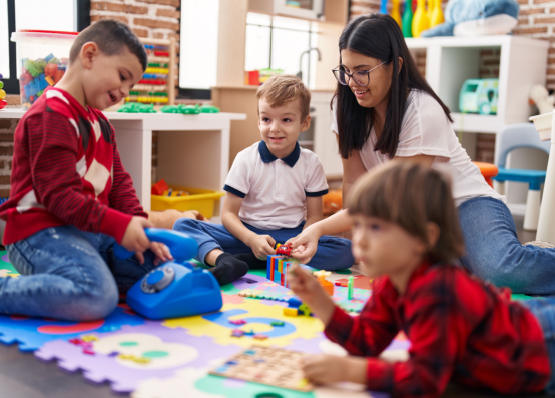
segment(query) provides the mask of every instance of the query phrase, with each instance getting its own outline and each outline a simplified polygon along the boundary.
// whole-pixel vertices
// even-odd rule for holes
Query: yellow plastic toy
[[[402,29],[402,20],[400,12],[400,0],[392,0],[392,4],[391,17],[397,22],[401,29]]]
[[[412,24],[412,31],[413,37],[421,37],[421,32],[429,28],[429,21],[426,10],[425,5],[425,0],[418,0],[417,7],[414,16]]]
[[[441,0],[433,0],[435,1],[435,5],[433,9],[432,16],[430,22],[430,28],[438,25],[444,22],[445,22],[444,15],[441,6]]]
[[[427,0],[427,13],[428,21],[431,21],[432,16],[436,3],[435,5],[435,0]],[[429,27],[431,27],[430,25]]]

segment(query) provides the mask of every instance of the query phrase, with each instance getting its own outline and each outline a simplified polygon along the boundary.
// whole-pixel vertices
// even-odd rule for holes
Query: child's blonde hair
[[[258,105],[258,100],[265,99],[270,105],[273,108],[282,106],[300,97],[301,105],[302,119],[304,120],[310,113],[311,94],[309,90],[302,81],[301,79],[293,75],[279,74],[271,77],[262,84],[258,89],[256,94],[257,98],[257,113],[259,112]]]
[[[458,215],[452,195],[450,182],[438,171],[422,165],[405,161],[392,161],[388,165],[375,168],[359,179],[353,187],[348,199],[348,207],[350,215],[361,214],[386,220],[397,224],[410,234],[427,242],[427,224],[431,222],[436,224],[440,231],[440,236],[435,246],[428,249],[431,262],[439,262],[453,260],[461,257],[464,253],[464,240],[460,227]]]

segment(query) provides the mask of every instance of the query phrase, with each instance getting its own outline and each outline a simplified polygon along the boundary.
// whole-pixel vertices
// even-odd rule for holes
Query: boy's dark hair
[[[386,62],[382,67],[393,67],[392,79],[385,119],[382,133],[374,145],[374,149],[393,158],[397,150],[402,123],[407,107],[407,95],[410,90],[420,90],[429,94],[439,103],[449,121],[453,122],[448,108],[436,94],[420,73],[406,43],[399,25],[390,15],[377,13],[359,16],[348,23],[341,35],[339,41],[340,65],[341,61],[341,50],[346,49],[369,57],[378,59],[379,63]],[[338,83],[334,99],[337,98],[337,114],[339,146],[339,152],[344,159],[349,159],[353,150],[361,150],[369,138],[374,120],[374,109],[359,105],[350,87]],[[403,65],[399,71],[399,57],[403,58]]]
[[[349,215],[362,214],[366,216],[379,218],[397,224],[410,234],[428,243],[427,230],[427,224],[431,222],[436,224],[439,228],[440,232],[439,238],[435,246],[429,248],[429,258],[434,263],[458,259],[464,254],[464,241],[460,227],[458,215],[452,195],[450,182],[440,172],[422,165],[406,161],[393,161],[382,167],[377,167],[359,179],[353,187],[348,199]]]
[[[83,45],[88,42],[93,42],[98,46],[99,50],[109,56],[120,54],[127,48],[132,54],[136,55],[144,71],[147,65],[147,54],[143,45],[129,27],[125,24],[119,21],[113,20],[101,20],[83,30],[76,38],[70,50],[70,56],[69,61],[72,62],[78,57]]]

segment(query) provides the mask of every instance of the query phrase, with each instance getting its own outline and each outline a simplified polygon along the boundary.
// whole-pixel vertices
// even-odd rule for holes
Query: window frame
[[[9,54],[10,78],[1,80],[4,84],[4,89],[7,94],[20,95],[20,88],[17,73],[17,68],[16,43],[11,41],[11,36],[14,31],[15,33],[15,0],[7,0],[8,8],[8,20]],[[76,12],[77,31],[81,31],[90,25],[90,0],[75,0]]]

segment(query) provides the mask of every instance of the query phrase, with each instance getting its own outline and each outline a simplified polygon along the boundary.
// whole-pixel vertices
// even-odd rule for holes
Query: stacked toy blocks
[[[287,256],[281,255],[271,255],[267,257],[266,278],[269,280],[287,288],[290,288],[289,281],[287,280],[288,276],[288,272],[290,268],[296,261]],[[306,265],[299,264],[302,268],[307,269],[311,274],[315,269]]]

